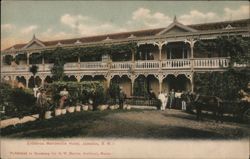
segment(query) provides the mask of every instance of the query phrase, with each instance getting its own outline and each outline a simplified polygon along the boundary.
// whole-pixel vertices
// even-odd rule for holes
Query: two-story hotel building
[[[162,91],[171,89],[188,90],[193,90],[194,86],[193,80],[194,72],[219,71],[224,71],[228,66],[230,61],[229,57],[217,52],[213,50],[209,53],[196,50],[196,44],[200,39],[204,42],[215,39],[221,36],[240,36],[244,38],[249,38],[250,34],[250,19],[246,19],[230,21],[218,22],[201,24],[187,25],[182,24],[175,18],[169,26],[162,28],[134,31],[70,39],[65,39],[50,41],[43,41],[34,36],[28,43],[22,44],[17,44],[7,49],[1,51],[1,80],[6,81],[13,85],[34,88],[33,80],[33,76],[29,69],[34,63],[39,67],[35,79],[37,85],[41,85],[52,82],[52,75],[50,70],[53,65],[44,58],[39,62],[32,61],[32,56],[40,53],[45,50],[52,50],[59,47],[65,48],[84,47],[91,47],[107,45],[116,45],[130,43],[135,43],[137,47],[136,51],[126,52],[117,52],[117,55],[102,54],[98,58],[94,53],[89,61],[79,57],[74,61],[67,61],[64,67],[67,80],[75,81],[94,80],[100,80],[104,82],[108,88],[110,83],[114,81],[119,83],[123,88],[127,96],[132,96],[134,88],[135,82],[142,79],[146,80],[149,88],[157,94]],[[4,59],[11,56],[13,59],[20,55],[25,56],[17,65],[14,61],[7,65]],[[243,67],[246,65],[239,65],[235,64],[234,67]]]

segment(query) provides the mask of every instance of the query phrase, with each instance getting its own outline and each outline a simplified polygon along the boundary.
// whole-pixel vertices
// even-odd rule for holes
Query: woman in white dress
[[[165,95],[161,92],[160,93],[158,96],[158,98],[161,102],[161,110],[165,110],[166,103],[166,99]]]

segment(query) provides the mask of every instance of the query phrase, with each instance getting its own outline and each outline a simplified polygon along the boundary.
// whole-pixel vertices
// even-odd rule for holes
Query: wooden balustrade
[[[81,62],[80,64],[80,68],[83,69],[107,69],[108,68],[108,64],[107,63],[99,62]]]
[[[191,61],[188,59],[172,59],[170,60],[162,61],[162,69],[173,69],[186,68],[190,68],[191,66]]]
[[[229,59],[227,58],[204,58],[206,59],[202,58],[198,58],[200,59],[194,59],[194,68],[221,68],[225,67],[224,68],[229,66]]]
[[[114,70],[128,70],[132,68],[132,64],[129,60],[129,62],[113,62],[111,65],[111,69]]]
[[[135,61],[134,63],[131,61],[117,62],[113,62],[109,64],[105,62],[99,62],[101,61],[96,62],[66,63],[64,66],[65,71],[76,70],[108,70],[110,66],[110,70],[131,70],[129,69],[142,70],[163,69],[191,69],[193,62],[193,68],[196,69],[212,69],[225,68],[229,66],[229,62],[230,62],[229,58],[194,58],[193,60],[189,59],[177,59],[163,60],[160,64],[160,61],[153,60],[143,61]],[[16,66],[3,66],[1,70],[3,72],[8,72],[29,71],[29,67],[26,65],[20,65]],[[49,72],[54,64],[38,64],[38,71],[42,71]],[[245,67],[248,65],[244,64],[236,64],[236,63],[232,66],[237,67]]]
[[[135,64],[135,69],[158,69],[160,65],[160,62],[158,61],[136,61]]]

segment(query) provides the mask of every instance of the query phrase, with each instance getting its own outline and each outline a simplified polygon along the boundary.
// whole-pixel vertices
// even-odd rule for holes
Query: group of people
[[[165,92],[160,92],[158,96],[158,98],[161,102],[161,105],[160,110],[165,110],[168,105],[170,110],[171,109],[174,107],[178,107],[181,106],[182,111],[183,110],[186,110],[186,103],[185,99],[184,95],[185,97],[185,92],[180,92],[179,89],[176,93],[174,89],[173,89],[168,93],[165,89]]]
[[[34,97],[36,98],[36,105],[39,113],[39,117],[40,119],[44,119],[45,117],[45,113],[48,108],[49,103],[48,99],[46,95],[46,90],[43,88],[38,88],[36,85],[33,89],[34,93]],[[61,92],[60,90],[60,95],[59,108],[65,107],[64,106],[68,98],[69,94],[66,88],[64,88]]]

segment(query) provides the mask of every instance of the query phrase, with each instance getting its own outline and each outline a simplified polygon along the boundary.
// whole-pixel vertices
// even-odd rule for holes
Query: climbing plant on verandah
[[[231,66],[232,66],[234,62],[240,63],[248,63],[249,65],[250,57],[250,51],[249,47],[250,43],[250,39],[246,37],[238,36],[219,36],[218,38],[211,40],[199,40],[196,44],[195,46],[198,51],[203,52],[207,52],[212,53],[213,51],[217,52],[220,56],[226,57],[230,57],[231,59]]]
[[[55,59],[59,57],[62,58],[60,59],[65,61],[67,59],[74,57],[83,57],[92,55],[95,56],[106,54],[112,55],[114,54],[127,52],[136,51],[137,46],[136,43],[127,43],[125,44],[101,45],[96,46],[82,47],[67,48],[57,47],[56,49],[52,50],[46,50],[41,53],[40,56],[45,56],[48,61],[52,61],[57,60]],[[35,58],[39,58],[39,56],[38,56]]]

